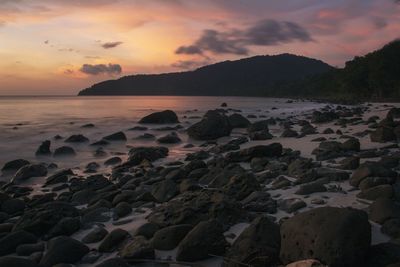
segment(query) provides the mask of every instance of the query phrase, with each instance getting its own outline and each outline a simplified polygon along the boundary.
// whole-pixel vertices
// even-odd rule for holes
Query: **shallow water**
[[[35,162],[55,162],[61,167],[85,166],[88,162],[96,160],[100,163],[106,159],[94,158],[93,153],[97,148],[88,146],[88,143],[78,144],[67,144],[62,140],[54,140],[55,134],[66,138],[73,134],[82,134],[89,138],[91,142],[99,140],[104,136],[119,131],[124,131],[128,138],[128,143],[116,143],[105,148],[110,156],[114,153],[126,153],[129,146],[148,145],[154,145],[155,141],[139,141],[132,138],[144,133],[140,131],[128,131],[128,129],[136,126],[139,119],[152,112],[168,109],[174,110],[178,115],[182,126],[186,127],[197,120],[208,110],[220,107],[221,103],[226,102],[229,108],[241,110],[243,115],[254,114],[263,114],[267,117],[283,117],[309,111],[324,106],[324,104],[304,102],[287,103],[287,99],[232,97],[154,96],[127,96],[83,97],[70,96],[72,97],[0,97],[0,167],[6,162],[18,158],[22,158]],[[36,148],[45,140],[52,140],[52,150],[63,145],[73,146],[77,153],[76,157],[65,159],[54,159],[50,157],[40,158],[35,157]],[[184,144],[188,142],[194,143],[181,130],[179,133],[183,141],[180,145],[170,145],[170,159],[176,159],[182,157],[192,149],[183,149]],[[161,126],[151,125],[148,132],[158,136],[165,135],[165,132],[151,130]],[[81,126],[88,123],[96,124],[94,128],[81,128]]]

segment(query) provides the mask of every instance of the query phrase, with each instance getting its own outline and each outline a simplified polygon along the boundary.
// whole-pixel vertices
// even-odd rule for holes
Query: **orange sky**
[[[288,52],[321,59],[333,65],[343,65],[345,61],[375,49],[398,37],[400,32],[400,5],[391,0],[314,0],[292,1],[251,0],[92,0],[0,0],[0,95],[39,94],[74,94],[96,82],[136,73],[153,73],[188,70],[206,64],[228,59],[235,59],[260,54],[276,54]],[[185,53],[175,53],[179,47],[196,48],[196,52],[185,49]]]

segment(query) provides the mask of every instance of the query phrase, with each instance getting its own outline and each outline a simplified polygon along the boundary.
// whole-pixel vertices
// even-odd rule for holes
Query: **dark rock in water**
[[[128,215],[132,212],[132,207],[129,203],[125,202],[121,202],[117,204],[115,208],[115,214],[118,218],[122,218]]]
[[[130,265],[124,260],[120,258],[110,258],[112,259],[108,259],[97,265],[94,267],[129,267],[132,265]]]
[[[65,140],[65,142],[72,143],[79,143],[88,142],[89,140],[89,139],[81,134],[76,134],[78,135],[72,135]]]
[[[192,153],[188,153],[186,159],[185,157],[185,161],[189,161],[200,160],[208,159],[211,156],[209,152],[202,150]]]
[[[230,125],[228,117],[214,110],[211,110],[206,113],[201,121],[194,124],[187,129],[187,133],[191,138],[199,140],[212,140],[217,139],[224,136],[229,136],[233,127]]]
[[[155,249],[162,250],[171,250],[175,248],[193,227],[192,225],[186,224],[180,224],[182,225],[177,225],[166,227],[162,229],[157,231],[154,235],[152,240],[152,244]]]
[[[384,224],[382,225],[381,232],[389,236],[394,239],[400,239],[400,218],[396,218],[398,219],[392,219],[386,220]]]
[[[61,202],[50,202],[25,212],[16,222],[13,231],[22,230],[35,234],[36,236],[40,236],[46,233],[62,219],[66,217],[75,217],[79,216],[78,210],[69,203]]]
[[[259,266],[271,266],[279,262],[280,240],[280,230],[278,225],[272,222],[268,218],[260,217],[254,220],[239,236],[232,245],[228,252],[226,257],[227,259],[223,266],[230,267],[239,267],[244,265]]]
[[[400,204],[397,203],[392,200],[385,198],[380,198],[382,199],[378,199],[372,203],[369,207],[369,216],[370,220],[375,222],[381,224],[385,223],[387,220],[400,218]]]
[[[128,232],[122,229],[117,228],[108,234],[99,246],[99,249],[98,247],[99,252],[111,252],[115,251],[120,244],[129,236]]]
[[[391,141],[395,141],[397,138],[395,134],[394,133],[393,128],[385,127],[381,127],[377,129],[376,130],[376,131],[370,133],[370,138],[371,142],[377,142],[382,143]]]
[[[375,187],[381,185],[391,185],[395,183],[396,181],[396,177],[367,177],[360,182],[359,187],[363,192],[367,190]]]
[[[288,175],[292,177],[298,177],[304,175],[308,170],[312,168],[312,161],[311,159],[303,158],[297,158],[288,165]]]
[[[298,198],[292,198],[290,199],[284,199],[278,200],[278,204],[279,208],[280,209],[289,213],[292,213],[298,210],[307,206],[307,204],[302,200]]]
[[[163,203],[161,202],[166,202],[176,196],[179,192],[178,188],[176,183],[170,179],[168,179],[159,183],[153,187],[152,194],[157,201]]]
[[[97,141],[89,145],[92,146],[103,146],[108,145],[111,143],[105,140],[99,140],[101,141]]]
[[[62,219],[54,226],[54,227],[50,229],[43,239],[47,240],[58,236],[69,236],[73,234],[79,230],[81,225],[80,219],[76,217],[70,218],[72,217],[67,217]]]
[[[74,175],[73,171],[70,169],[65,169],[55,173],[47,178],[45,184],[46,186],[60,183],[64,183],[68,181],[69,177],[70,176]]]
[[[63,146],[58,148],[54,151],[54,152],[53,156],[56,157],[73,156],[77,155],[76,154],[75,150],[71,147],[67,146]]]
[[[391,108],[387,114],[387,116],[386,117],[393,120],[393,119],[400,118],[400,108],[392,107],[394,108]]]
[[[332,111],[322,112],[318,111],[314,111],[312,115],[311,123],[325,123],[330,122],[334,120],[339,118],[339,117],[336,113]]]
[[[113,165],[117,165],[121,163],[122,161],[123,160],[119,157],[114,157],[107,159],[104,163],[105,166]]]
[[[229,122],[232,128],[246,128],[251,124],[249,120],[240,114],[236,113],[234,113],[228,117]]]
[[[0,256],[3,256],[9,254],[15,253],[16,249],[19,245],[26,244],[32,244],[37,242],[37,237],[32,234],[25,231],[17,231],[8,234],[2,238],[0,240]]]
[[[175,144],[181,142],[181,140],[176,132],[173,132],[169,134],[161,137],[157,139],[158,142],[164,144]]]
[[[25,203],[23,200],[19,199],[7,199],[9,200],[5,200],[1,205],[1,211],[2,211],[10,215],[12,215],[23,212],[25,208]]]
[[[268,119],[266,120],[257,121],[248,126],[247,130],[248,132],[249,133],[263,131],[269,131],[269,127],[267,126],[272,125],[277,123],[272,119]]]
[[[392,198],[394,194],[393,186],[386,184],[382,185],[379,185],[365,190],[357,194],[357,197],[360,198],[370,200],[375,200],[379,198]]]
[[[358,187],[362,180],[363,180],[368,177],[396,177],[398,176],[397,172],[391,170],[385,167],[381,164],[376,162],[367,162],[363,164],[358,168],[358,169],[354,171],[351,177],[349,182],[351,186]]]
[[[51,155],[50,147],[51,143],[49,140],[47,140],[43,142],[42,143],[38,148],[35,154],[37,156],[42,156]]]
[[[102,158],[107,156],[109,154],[101,147],[100,147],[96,149],[97,150],[93,152],[93,156],[97,158]]]
[[[249,133],[249,138],[254,141],[269,140],[273,138],[273,135],[268,132],[270,131],[264,130],[260,131],[252,132]]]
[[[228,106],[227,103],[223,102],[221,105],[221,107],[227,107]]]
[[[5,163],[1,170],[3,172],[15,172],[17,171],[24,166],[25,166],[31,163],[30,162],[26,160],[22,159],[18,159],[10,161],[6,163]]]
[[[70,263],[72,264],[78,262],[85,255],[89,252],[89,248],[87,246],[76,240],[71,238],[62,236],[63,237],[57,237],[49,241],[48,249],[41,260],[40,265],[44,267],[51,267],[57,264],[62,263]]]
[[[229,246],[223,234],[223,229],[216,221],[212,220],[210,221],[205,221],[201,222],[194,227],[185,237],[179,244],[178,247],[176,258],[179,261],[198,261],[210,257],[209,254],[218,255],[224,255],[226,247]]]
[[[386,267],[393,266],[390,264],[393,264],[400,263],[400,246],[399,244],[391,243],[379,243],[381,244],[377,244],[370,247],[367,257],[363,266],[368,267]]]
[[[0,260],[0,266],[9,267],[40,267],[35,262],[29,259],[19,257],[9,256],[7,257],[1,257]]]
[[[348,139],[348,140],[341,144],[340,148],[344,151],[360,151],[360,143],[358,139],[353,137],[352,137]]]
[[[47,167],[42,164],[30,164],[22,167],[16,172],[12,179],[12,182],[16,182],[16,183],[24,181],[34,177],[42,177],[47,175]]]
[[[153,113],[142,118],[139,122],[139,123],[148,124],[166,124],[179,123],[178,117],[177,116],[175,112],[171,110],[163,110],[165,111],[157,112]]]
[[[281,226],[281,249],[280,258],[285,264],[299,260],[313,258],[317,258],[323,263],[333,267],[362,266],[367,255],[371,240],[371,226],[369,222],[366,213],[362,211],[348,208],[342,208],[322,207],[298,214],[286,220]]]
[[[226,158],[230,161],[234,162],[249,161],[253,158],[258,157],[278,157],[282,155],[282,153],[283,149],[281,144],[279,143],[272,143],[274,144],[266,145],[261,145],[255,146],[248,148],[235,152],[231,152],[226,155]]]
[[[281,137],[287,137],[285,138],[294,137],[298,137],[299,134],[295,131],[291,129],[285,129],[282,134]]]
[[[17,255],[22,256],[28,256],[36,252],[40,252],[44,251],[45,247],[44,243],[36,243],[34,244],[25,244],[19,245],[16,249],[16,251]]]
[[[87,244],[96,243],[102,240],[108,233],[108,232],[105,228],[101,227],[96,227],[82,238],[82,242]]]
[[[300,185],[300,187],[295,193],[295,194],[300,195],[307,195],[318,192],[326,192],[327,190],[327,188],[322,184],[318,181],[313,182]]]
[[[134,139],[139,139],[139,140],[143,139],[144,140],[148,140],[155,139],[155,136],[152,134],[148,133],[144,133],[144,134],[138,136]]]
[[[246,174],[239,174],[235,175],[230,178],[228,183],[222,189],[224,193],[238,200],[241,200],[248,196],[251,193],[260,189],[261,188],[260,184],[256,179],[254,175],[252,174],[244,173]]]
[[[119,254],[122,258],[127,259],[154,259],[155,257],[155,252],[153,248],[151,247],[150,243],[145,237],[141,236],[135,236],[132,241],[131,241],[121,250]]]
[[[113,134],[103,137],[103,140],[112,141],[125,141],[127,140],[126,136],[123,132],[119,131],[121,132],[117,132]]]
[[[360,158],[358,157],[349,157],[344,159],[339,162],[340,165],[339,168],[345,170],[354,170],[358,168],[360,164]]]
[[[167,156],[169,151],[168,148],[164,147],[134,147],[136,148],[132,148],[129,152],[129,162],[132,164],[136,165],[140,164],[143,160],[147,160],[151,162],[163,158]]]
[[[269,193],[262,191],[254,191],[244,199],[240,202],[243,204],[243,208],[248,211],[255,212],[264,212],[268,213],[273,214],[277,212],[277,202],[273,199],[271,197]]]
[[[301,130],[301,134],[302,136],[307,135],[312,135],[317,133],[317,129],[310,124],[305,124],[307,125],[302,126]]]
[[[87,123],[89,124],[85,124],[80,127],[82,128],[93,128],[96,126],[92,123]]]
[[[129,129],[131,131],[144,131],[148,130],[148,128],[143,126],[136,126]]]
[[[327,128],[321,133],[326,134],[334,134],[334,133],[333,129],[329,128]]]
[[[143,236],[147,238],[147,239],[151,239],[154,235],[160,228],[158,225],[150,222],[151,223],[146,223],[140,226],[136,231],[134,235],[137,236]]]

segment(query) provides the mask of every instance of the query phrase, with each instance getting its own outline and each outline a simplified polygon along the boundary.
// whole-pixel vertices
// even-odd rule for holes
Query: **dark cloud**
[[[195,69],[200,67],[203,66],[210,64],[210,61],[206,60],[206,61],[186,60],[181,60],[171,64],[172,67],[185,70]]]
[[[91,75],[107,74],[110,75],[117,75],[121,73],[122,71],[122,69],[120,65],[118,64],[113,64],[109,63],[108,65],[106,64],[98,64],[94,65],[90,64],[84,64],[80,69],[80,71],[86,74]]]
[[[200,38],[190,45],[186,46],[181,46],[174,52],[177,54],[202,54],[205,52],[210,52],[216,54],[225,54],[246,55],[250,52],[248,46],[269,46],[292,42],[296,41],[305,42],[313,41],[310,35],[303,27],[296,23],[287,21],[278,21],[270,19],[266,19],[258,22],[244,29],[235,29],[228,32],[223,32],[215,30],[204,30]]]
[[[116,47],[124,43],[122,42],[119,41],[115,42],[107,42],[102,44],[101,46],[105,49],[115,48]]]

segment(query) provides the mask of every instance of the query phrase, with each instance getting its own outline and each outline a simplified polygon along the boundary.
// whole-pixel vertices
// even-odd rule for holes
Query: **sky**
[[[0,0],[0,95],[71,95],[98,82],[131,74],[171,72],[192,70],[201,66],[225,60],[231,60],[258,55],[290,53],[319,59],[339,68],[355,56],[361,55],[377,49],[389,42],[400,37],[400,1],[390,0],[203,0]]]

